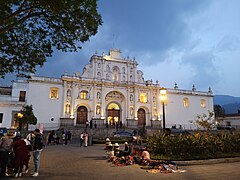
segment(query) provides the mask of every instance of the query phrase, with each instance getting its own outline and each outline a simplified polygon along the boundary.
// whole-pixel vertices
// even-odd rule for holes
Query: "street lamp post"
[[[163,113],[163,131],[165,134],[165,127],[166,129],[165,120],[165,105],[167,98],[166,93],[167,93],[166,89],[162,87],[160,90],[160,99],[162,103]]]

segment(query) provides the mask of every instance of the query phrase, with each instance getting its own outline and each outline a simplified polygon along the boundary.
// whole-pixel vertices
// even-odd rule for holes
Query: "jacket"
[[[43,139],[43,135],[41,134],[36,134],[35,138],[34,136],[33,144],[33,148],[32,146],[33,151],[40,150],[42,150],[44,146]]]

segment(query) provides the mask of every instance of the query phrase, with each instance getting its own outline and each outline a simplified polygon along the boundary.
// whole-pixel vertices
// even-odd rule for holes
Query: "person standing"
[[[84,143],[84,147],[87,147],[88,143],[88,133],[86,131],[83,133]]]
[[[83,136],[84,136],[83,132],[81,132],[80,135],[80,148],[82,146],[84,138]]]
[[[57,145],[60,144],[60,140],[62,135],[62,133],[59,128],[56,132],[56,143]]]
[[[36,177],[39,176],[39,171],[40,161],[40,157],[42,150],[44,146],[43,141],[43,135],[41,134],[39,129],[35,129],[34,132],[35,136],[33,142],[33,154],[34,170],[34,174],[33,172],[32,177]]]
[[[65,138],[66,140],[66,135],[64,131],[62,133],[62,143],[64,146],[66,142]]]
[[[9,158],[9,155],[12,149],[13,142],[14,134],[12,133],[8,133],[3,137],[1,138],[0,143],[0,156],[1,164],[0,162],[1,170],[0,177],[5,177],[6,175],[6,169]]]
[[[86,130],[88,128],[89,124],[88,120],[87,122],[86,120]]]
[[[21,177],[23,172],[23,168],[24,164],[28,158],[28,149],[26,143],[21,137],[22,136],[16,136],[16,140],[13,144],[13,151],[15,156],[14,161],[14,177]]]
[[[91,119],[90,121],[90,129],[92,129],[93,125],[93,123]]]

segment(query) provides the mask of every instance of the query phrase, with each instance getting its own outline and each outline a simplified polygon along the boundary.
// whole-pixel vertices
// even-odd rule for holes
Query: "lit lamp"
[[[165,134],[165,105],[167,98],[166,94],[167,92],[165,88],[161,88],[160,91],[160,99],[162,104],[163,112],[163,131]]]
[[[19,119],[23,118],[23,114],[19,112],[18,114],[17,112],[17,116]],[[22,129],[22,121],[20,119],[19,124],[19,131],[23,130]]]
[[[17,113],[17,117],[20,118],[24,117],[23,116],[23,114],[21,113]]]

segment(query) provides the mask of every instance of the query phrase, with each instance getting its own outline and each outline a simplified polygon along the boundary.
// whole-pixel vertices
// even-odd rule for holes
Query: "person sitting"
[[[134,162],[137,164],[141,164],[141,157],[142,153],[141,149],[138,148],[140,147],[134,147],[133,150],[133,154],[132,152]]]
[[[110,160],[114,155],[113,145],[111,144],[109,144],[107,150],[106,149],[107,159],[109,159]]]
[[[129,142],[125,142],[124,150],[120,151],[120,156],[129,156],[131,153],[131,148],[129,144],[127,143]]]
[[[141,164],[144,165],[148,165],[148,164],[150,161],[150,153],[149,153],[147,148],[146,147],[143,151],[141,157],[142,155]]]
[[[120,148],[118,143],[115,143],[114,146],[114,156],[119,157],[120,153]]]
[[[105,146],[104,150],[108,150],[109,146],[111,143],[110,139],[108,138],[106,138],[105,142]],[[110,148],[111,148],[111,147],[110,146]]]

